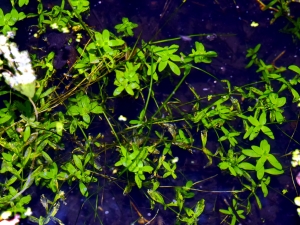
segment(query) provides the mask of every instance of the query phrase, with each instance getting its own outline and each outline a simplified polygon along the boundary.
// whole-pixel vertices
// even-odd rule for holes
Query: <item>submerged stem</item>
[[[34,109],[36,118],[36,121],[38,121],[38,112],[35,104],[32,100],[31,98],[28,98],[32,105]]]

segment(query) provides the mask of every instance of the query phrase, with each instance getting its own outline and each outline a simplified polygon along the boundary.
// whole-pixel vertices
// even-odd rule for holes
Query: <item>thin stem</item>
[[[28,98],[31,103],[33,107],[35,112],[36,120],[38,123],[38,112],[35,104],[31,98]]]

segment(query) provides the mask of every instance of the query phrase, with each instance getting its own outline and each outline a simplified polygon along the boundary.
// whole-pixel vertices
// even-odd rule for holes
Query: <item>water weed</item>
[[[174,224],[197,224],[206,207],[206,200],[197,194],[203,191],[198,185],[202,180],[196,182],[186,177],[182,170],[185,159],[193,154],[206,160],[206,165],[200,169],[214,168],[219,171],[219,175],[234,182],[230,191],[205,190],[210,193],[230,193],[230,198],[224,197],[225,209],[214,210],[224,214],[224,222],[234,225],[246,219],[253,209],[253,201],[261,209],[263,198],[267,197],[271,188],[271,180],[284,173],[287,168],[281,160],[283,153],[272,147],[278,135],[276,125],[289,123],[285,113],[288,105],[299,105],[300,68],[295,64],[286,68],[267,63],[259,56],[261,43],[249,49],[245,57],[250,60],[245,69],[252,69],[260,79],[240,86],[227,79],[220,80],[203,68],[216,60],[219,55],[200,41],[195,41],[190,52],[181,52],[179,44],[173,42],[182,38],[145,41],[138,37],[135,43],[129,42],[138,26],[125,17],[114,26],[115,30],[104,29],[100,31],[88,25],[83,19],[90,10],[90,1],[65,0],[48,10],[40,0],[34,13],[17,13],[16,4],[21,7],[29,4],[29,0],[11,1],[13,9],[7,15],[0,9],[0,26],[1,80],[0,95],[4,97],[0,110],[1,182],[0,209],[14,214],[38,224],[46,224],[52,221],[64,224],[63,219],[57,218],[60,209],[68,198],[68,193],[62,192],[68,187],[77,189],[87,202],[95,198],[94,218],[102,223],[98,210],[103,211],[99,205],[103,203],[99,196],[107,185],[116,185],[126,199],[139,192],[150,208],[156,212],[163,209],[172,215]],[[40,47],[33,46],[32,54],[19,50],[11,37],[12,32],[17,32],[17,22],[32,17],[37,18],[35,37],[40,39],[53,30],[64,37],[63,47],[71,51],[62,70],[56,64],[59,53],[53,48],[41,54],[35,53]],[[193,70],[219,82],[221,87],[218,93],[211,92],[204,95],[186,81]],[[31,201],[30,189],[35,187],[44,188],[52,191],[52,202],[41,194],[41,203],[47,213],[43,216],[28,215],[28,206]],[[136,220],[143,224],[161,217],[158,212],[152,220],[147,220],[132,202],[130,203],[138,214]],[[176,93],[185,86],[194,100],[182,101]],[[166,89],[167,94],[161,99],[158,88],[167,80],[177,80]],[[126,117],[118,108],[118,104],[124,103],[131,113]],[[272,10],[277,1],[273,1],[264,8]],[[295,152],[292,164],[297,166],[298,160]],[[277,13],[282,12],[288,10],[279,7]],[[217,179],[213,175],[208,180]],[[284,14],[275,14],[276,18]],[[187,2],[183,1],[179,8]]]

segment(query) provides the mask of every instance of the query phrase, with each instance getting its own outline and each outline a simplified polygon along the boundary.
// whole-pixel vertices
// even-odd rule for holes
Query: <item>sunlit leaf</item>
[[[279,170],[275,168],[271,168],[269,169],[265,169],[265,173],[267,173],[273,175],[279,175],[284,173],[284,171],[283,170]]]
[[[147,192],[151,198],[152,199],[157,202],[163,205],[165,205],[165,203],[163,198],[159,192],[155,191],[149,189]]]
[[[238,164],[238,167],[242,169],[249,170],[255,170],[255,166],[250,163],[246,162],[240,162],[242,163]]]
[[[172,71],[173,72],[177,75],[180,75],[180,70],[178,66],[174,63],[172,61],[168,61],[168,63]]]
[[[79,185],[79,187],[80,191],[83,196],[88,197],[89,193],[88,193],[86,185],[82,182],[80,180]]]
[[[267,126],[262,126],[261,129],[261,131],[271,138],[272,139],[274,139],[275,138],[273,133],[270,128],[266,127]]]
[[[81,161],[78,156],[74,154],[73,157],[74,162],[78,169],[81,169],[79,170],[83,171],[83,166]]]
[[[270,153],[267,157],[267,159],[270,163],[272,165],[277,169],[280,170],[282,169],[282,164],[281,166],[280,162],[275,158],[276,157],[271,154]]]

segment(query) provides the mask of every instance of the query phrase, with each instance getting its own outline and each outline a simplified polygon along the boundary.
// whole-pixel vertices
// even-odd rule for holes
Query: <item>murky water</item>
[[[258,80],[258,74],[252,69],[244,70],[247,61],[245,57],[247,49],[261,43],[260,57],[271,63],[284,50],[285,54],[275,63],[281,66],[287,66],[291,64],[300,65],[300,48],[297,43],[293,43],[291,35],[278,32],[279,29],[284,27],[286,21],[280,19],[270,27],[270,20],[273,15],[269,12],[261,12],[256,1],[232,1],[228,0],[220,1],[187,1],[177,12],[176,10],[182,1],[176,0],[163,1],[147,0],[142,1],[136,0],[109,0],[105,1],[91,1],[91,11],[90,16],[86,18],[87,23],[97,29],[113,29],[114,25],[121,22],[123,16],[140,25],[135,34],[141,33],[141,38],[147,41],[170,38],[194,34],[208,34],[201,37],[194,37],[190,40],[184,38],[173,43],[180,44],[180,51],[187,52],[193,47],[195,41],[202,42],[208,50],[217,51],[218,57],[210,64],[201,66],[219,79],[227,79],[234,85],[239,85]],[[89,191],[94,194],[88,199],[84,199],[79,192],[76,185],[70,189],[66,186],[62,188],[67,195],[66,205],[62,204],[57,216],[66,224],[72,225],[93,224],[132,224],[138,217],[130,202],[133,202],[147,219],[151,219],[157,212],[151,210],[142,190],[134,189],[129,196],[124,197],[118,184],[100,178],[98,184],[89,186]],[[238,189],[237,182],[222,174],[214,166],[203,169],[207,162],[203,156],[195,151],[193,155],[181,154],[178,166],[187,179],[195,182],[216,175],[216,177],[199,184],[197,188],[203,191],[197,193],[194,199],[188,201],[188,205],[193,206],[196,200],[203,198],[206,200],[206,208],[198,224],[220,224],[222,216],[215,211],[225,207],[223,198],[230,198],[230,194],[222,193],[213,193],[209,191],[225,191],[233,188]],[[258,210],[254,200],[252,205],[253,209],[251,213],[243,224],[286,224],[293,225],[300,224],[295,207],[287,198],[293,199],[296,194],[288,168],[285,174],[277,178],[272,179],[269,195],[265,200],[261,195],[263,210]],[[212,93],[219,93],[224,91],[222,84],[205,74],[194,71],[187,79],[187,83],[193,85],[198,93],[202,96]],[[45,189],[35,188],[28,191],[34,199],[31,206],[35,216],[44,215],[39,199],[41,194],[45,194],[50,200],[54,195]],[[294,143],[290,144],[287,150],[289,139],[278,131],[281,138],[272,143],[272,150],[280,154],[291,151],[297,147]],[[188,90],[188,86],[182,86],[178,91],[175,96],[183,102],[193,100],[193,96]],[[23,27],[19,29],[25,34],[17,37],[17,41],[26,38],[27,47],[34,42],[33,34]],[[174,224],[174,216],[161,209],[158,215],[164,220],[164,224]],[[177,180],[167,179],[164,185],[179,185],[184,183],[184,179],[181,175]],[[297,118],[297,108],[290,108],[285,116],[289,119]],[[294,124],[287,124],[282,126],[282,130],[290,134],[294,131]],[[217,146],[216,140],[210,140],[207,147],[215,152]],[[134,118],[130,111],[121,111],[129,120]],[[167,88],[157,90],[163,99]],[[173,194],[165,190],[161,191],[167,197],[172,198]],[[279,192],[284,189],[289,191],[284,198]],[[250,26],[253,21],[258,22],[259,26],[255,28]],[[1,8],[10,4],[3,0],[0,4]],[[283,158],[282,163],[287,166],[290,159]],[[164,81],[172,91],[173,84]],[[295,3],[294,8],[300,11],[300,7]],[[21,224],[31,224],[24,220]],[[91,125],[91,132],[96,128]],[[107,173],[112,172],[106,167]],[[296,134],[300,137],[298,128]],[[52,7],[49,2],[48,7]]]

